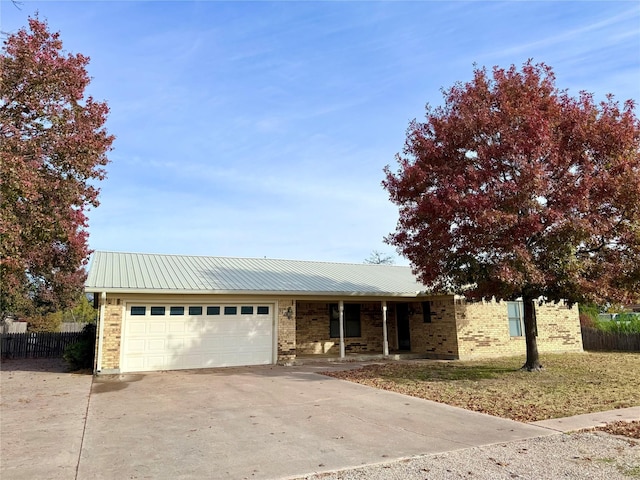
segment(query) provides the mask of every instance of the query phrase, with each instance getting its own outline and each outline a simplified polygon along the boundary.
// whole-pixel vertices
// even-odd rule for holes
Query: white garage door
[[[272,304],[183,305],[156,303],[152,304],[131,303],[127,304],[122,341],[122,372],[147,371],[266,364],[273,364],[273,315],[274,309]]]

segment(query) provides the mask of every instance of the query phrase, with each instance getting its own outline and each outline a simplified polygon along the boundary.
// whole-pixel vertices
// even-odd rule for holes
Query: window
[[[235,306],[225,306],[224,309],[224,315],[236,315],[237,313],[237,307]]]
[[[202,315],[203,309],[201,306],[190,306],[188,309],[189,316],[190,315]]]
[[[241,314],[244,315],[253,315],[253,310],[254,310],[253,306],[241,306]]]
[[[510,336],[515,337],[519,337],[523,335],[523,303],[519,301],[514,302],[507,302],[508,318],[509,324],[509,328]]]
[[[429,301],[424,301],[426,302],[422,302],[423,322],[424,323],[431,323],[432,321],[431,314],[432,316],[431,309],[431,302]]]
[[[361,337],[360,304],[344,304],[344,331],[345,337]],[[329,308],[330,320],[330,338],[340,338],[339,312],[338,304],[330,304]]]
[[[132,306],[130,312],[131,316],[142,316],[146,315],[146,307],[144,306]]]
[[[208,306],[207,309],[207,315],[220,315],[220,307],[218,306]]]
[[[260,315],[268,315],[269,313],[269,307],[267,306],[258,306],[257,309],[257,314]]]
[[[170,309],[170,315],[184,315],[184,310],[185,310],[183,306],[171,306]]]
[[[167,309],[163,306],[152,306],[151,309],[151,315],[154,316],[161,316],[165,315],[165,310]]]

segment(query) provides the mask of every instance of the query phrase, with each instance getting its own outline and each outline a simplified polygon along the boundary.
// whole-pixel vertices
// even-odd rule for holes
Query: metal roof
[[[414,296],[427,289],[416,280],[410,267],[387,265],[353,264],[271,259],[215,257],[129,253],[97,251],[93,254],[85,289],[90,292],[151,293],[229,293],[321,295],[335,294],[364,296],[375,295]]]

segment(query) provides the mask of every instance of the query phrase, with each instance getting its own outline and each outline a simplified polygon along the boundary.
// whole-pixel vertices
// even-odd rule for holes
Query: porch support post
[[[340,357],[341,359],[345,358],[345,352],[344,329],[344,303],[341,299],[339,302],[339,318],[340,340]]]
[[[383,323],[383,355],[388,357],[389,353],[388,343],[387,320],[387,305],[386,301],[382,301]]]

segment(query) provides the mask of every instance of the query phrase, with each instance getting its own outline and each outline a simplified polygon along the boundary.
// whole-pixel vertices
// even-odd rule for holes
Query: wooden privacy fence
[[[617,333],[607,332],[592,328],[582,327],[582,333],[583,347],[585,350],[608,351],[640,351],[640,333]]]
[[[27,333],[9,333],[0,335],[0,353],[3,358],[61,358],[65,348],[69,344],[76,343],[80,338],[83,332],[40,332],[36,333],[31,332]]]

